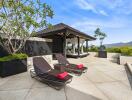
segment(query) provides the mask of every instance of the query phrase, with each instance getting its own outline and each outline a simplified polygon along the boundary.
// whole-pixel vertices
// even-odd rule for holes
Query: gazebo
[[[84,33],[79,31],[79,30],[73,28],[63,23],[59,23],[59,24],[54,25],[50,28],[47,28],[43,30],[37,32],[37,36],[43,38],[45,38],[52,39],[53,43],[52,44],[52,51],[53,55],[55,53],[60,53],[64,54],[64,56],[72,57],[76,58],[79,57],[84,57],[88,55],[88,52],[84,52],[83,50],[84,46],[84,42],[85,44],[86,49],[88,49],[88,41],[91,41],[97,39],[93,37]]]

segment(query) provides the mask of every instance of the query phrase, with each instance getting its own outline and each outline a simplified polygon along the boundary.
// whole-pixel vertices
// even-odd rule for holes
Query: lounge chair
[[[61,72],[57,70],[53,69],[52,68],[44,58],[40,57],[35,57],[34,59],[33,57],[33,62],[34,70],[30,70],[31,77],[37,79],[42,82],[43,82],[52,87],[58,90],[59,90],[65,86],[66,84],[71,82],[72,80],[72,76],[68,74],[64,77],[62,78],[64,79],[58,78],[60,77],[56,76],[64,73],[68,73],[66,72]]]
[[[66,59],[67,58],[62,55],[63,54],[56,53],[55,52],[55,56],[58,61],[58,63],[61,65],[59,66],[63,66],[65,71],[76,74],[77,75],[81,75],[81,74],[86,72],[87,71],[87,67],[84,67],[84,66],[80,68],[76,67],[79,66],[77,64],[73,64],[69,63],[70,62]],[[58,66],[60,65],[56,65]]]

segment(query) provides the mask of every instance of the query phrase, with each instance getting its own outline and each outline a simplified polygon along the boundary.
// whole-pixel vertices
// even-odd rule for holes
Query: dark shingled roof
[[[72,31],[72,34],[80,36],[82,36],[89,39],[90,40],[96,40],[96,38],[95,38],[80,31],[67,25],[63,23],[58,23],[60,24],[53,25],[52,28],[47,28],[43,30],[37,32],[37,36],[41,37],[49,35],[50,33],[54,34],[56,32],[64,30],[68,30]]]

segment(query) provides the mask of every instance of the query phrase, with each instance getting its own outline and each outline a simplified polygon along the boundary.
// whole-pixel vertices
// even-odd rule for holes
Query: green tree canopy
[[[1,0],[0,3],[0,45],[4,47],[10,53],[15,53],[23,47],[27,39],[33,35],[34,34],[39,30],[45,28],[49,26],[51,26],[51,24],[47,22],[47,19],[53,17],[53,11],[50,6],[45,3],[41,3],[40,0]],[[16,41],[14,41],[15,43],[12,42],[12,39],[17,39],[21,40],[20,42]]]

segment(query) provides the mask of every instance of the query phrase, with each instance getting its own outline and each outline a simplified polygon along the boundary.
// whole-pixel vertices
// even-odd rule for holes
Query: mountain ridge
[[[115,47],[128,46],[132,46],[132,41],[124,43],[122,42],[118,43],[106,44],[104,45],[108,48],[111,47]]]

